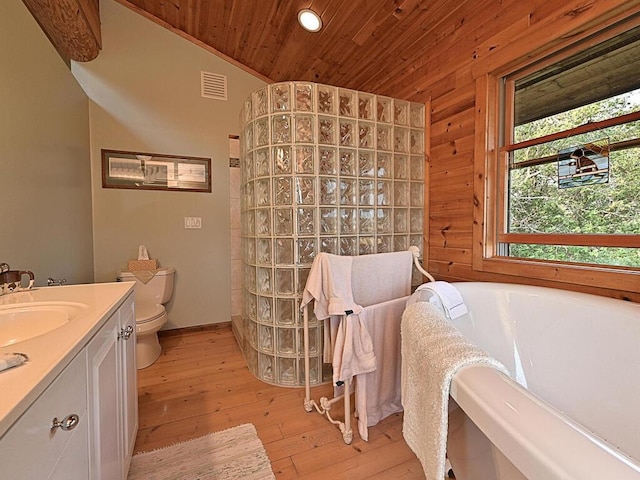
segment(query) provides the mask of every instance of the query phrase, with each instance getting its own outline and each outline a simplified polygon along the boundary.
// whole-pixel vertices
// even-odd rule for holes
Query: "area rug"
[[[233,480],[237,479],[254,480],[275,479],[267,454],[253,424],[245,424],[161,449],[133,455],[128,480]]]

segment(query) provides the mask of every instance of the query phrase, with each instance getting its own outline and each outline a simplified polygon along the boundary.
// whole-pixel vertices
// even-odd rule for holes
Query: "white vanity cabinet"
[[[137,389],[135,355],[135,317],[133,308],[133,296],[130,296],[121,307],[102,327],[87,346],[88,366],[88,387],[90,426],[90,434],[91,480],[125,479],[134,446],[138,423],[137,408]]]
[[[130,289],[120,300],[118,308],[111,307],[108,314],[94,320],[93,334],[86,335],[75,350],[79,352],[4,433],[0,432],[0,479],[51,480],[126,480],[138,427],[137,400],[137,377],[135,347],[134,293]],[[14,369],[16,376],[23,367],[23,376],[28,374],[28,365]],[[4,400],[0,391],[0,404]]]

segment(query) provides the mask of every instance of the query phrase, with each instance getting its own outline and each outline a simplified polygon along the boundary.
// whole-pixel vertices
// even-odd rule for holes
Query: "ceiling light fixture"
[[[309,9],[302,9],[298,14],[298,20],[301,26],[306,30],[310,32],[318,32],[322,27],[322,21],[319,15],[313,11]]]

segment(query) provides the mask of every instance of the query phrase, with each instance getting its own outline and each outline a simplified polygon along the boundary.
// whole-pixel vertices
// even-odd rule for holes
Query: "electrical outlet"
[[[202,227],[202,221],[201,217],[184,217],[184,228],[187,229],[201,229]]]

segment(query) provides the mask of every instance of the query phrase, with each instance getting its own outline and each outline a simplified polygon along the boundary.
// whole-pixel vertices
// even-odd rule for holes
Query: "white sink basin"
[[[31,302],[4,306],[0,306],[0,348],[28,340],[47,333],[66,324],[87,308],[84,304],[72,302]]]

